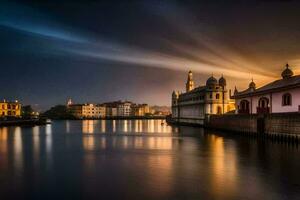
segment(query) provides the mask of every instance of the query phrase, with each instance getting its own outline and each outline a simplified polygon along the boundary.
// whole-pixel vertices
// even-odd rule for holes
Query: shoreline
[[[241,129],[234,129],[230,124],[230,122],[235,123],[239,120],[235,117],[241,118],[241,116],[231,115],[233,116],[222,116],[211,116],[211,119],[219,120],[217,121],[206,120],[206,124],[187,123],[174,120],[172,117],[168,116],[166,119],[167,124],[174,126],[201,127],[205,129],[215,131],[219,131],[236,136],[242,136],[251,138],[255,138],[263,140],[268,140],[272,141],[298,145],[300,142],[300,135],[296,133],[291,133],[291,131],[285,132],[275,130],[271,132],[266,129],[272,127],[278,124],[278,119],[273,123],[272,121],[271,125],[264,125],[263,131],[260,131],[260,127],[256,125],[255,129],[247,129],[247,127],[242,126]],[[273,114],[273,116],[277,116],[284,117],[291,125],[291,119],[283,114]],[[255,118],[255,124],[256,122],[256,116],[252,115],[244,115],[244,117],[249,118]],[[294,115],[299,116],[298,113],[288,114],[289,115]],[[234,119],[229,120],[225,117],[233,117]],[[293,126],[291,130],[295,129]],[[220,119],[221,121],[223,123],[220,123]],[[267,118],[266,116],[263,118]]]
[[[42,125],[51,124],[51,121],[47,119],[17,119],[15,120],[0,120],[0,127],[17,126],[21,126],[26,127],[26,126],[30,127],[38,125]]]
[[[54,118],[50,118],[48,119],[55,120],[143,120],[160,119],[165,120],[166,118],[166,116],[151,116],[147,117],[143,116],[127,117],[128,116],[124,117],[111,117],[95,118],[56,118],[52,117]]]

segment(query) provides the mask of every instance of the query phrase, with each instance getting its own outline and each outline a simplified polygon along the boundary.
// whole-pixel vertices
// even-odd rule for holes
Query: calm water
[[[0,191],[1,199],[137,199],[262,199],[300,199],[300,148],[293,146],[263,142],[247,138],[227,136],[216,132],[208,133],[200,128],[185,127],[175,128],[165,125],[161,125],[161,120],[109,121],[99,121],[87,120],[85,121],[54,121],[52,125],[29,128],[12,127],[6,128],[0,128]]]

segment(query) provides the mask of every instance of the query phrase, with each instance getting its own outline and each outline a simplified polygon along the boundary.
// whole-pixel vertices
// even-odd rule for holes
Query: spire
[[[219,85],[224,88],[226,85],[226,80],[223,76],[223,73],[221,77],[219,80]]]
[[[251,89],[255,89],[254,90],[256,89],[256,85],[254,81],[253,82],[253,78],[252,76],[251,81],[249,85],[250,90]]]
[[[194,84],[192,71],[190,70],[188,74],[188,76],[186,84],[186,92],[188,92],[194,89]]]
[[[293,71],[288,67],[290,67],[288,63],[287,62],[286,67],[284,70],[281,74],[282,78],[285,79],[292,77],[294,75]]]

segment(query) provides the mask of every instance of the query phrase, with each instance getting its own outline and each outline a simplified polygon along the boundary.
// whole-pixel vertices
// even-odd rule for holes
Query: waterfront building
[[[4,101],[0,102],[0,116],[3,117],[20,117],[21,115],[21,105],[17,100],[13,102],[8,102],[10,101],[2,100]]]
[[[106,116],[109,117],[116,117],[118,113],[117,112],[117,108],[118,102],[111,102],[107,103],[102,104],[105,106],[106,110]]]
[[[145,116],[145,115],[150,113],[150,109],[148,105],[149,104],[132,104],[131,108],[132,112],[132,116]]]
[[[67,107],[69,112],[77,118],[102,118],[106,116],[106,109],[104,105],[98,104],[87,103],[85,104],[75,104],[68,102]]]
[[[285,67],[281,74],[281,78],[265,85],[259,88],[256,88],[256,85],[253,80],[250,82],[249,87],[245,90],[240,92],[235,88],[234,97],[236,101],[236,113],[245,114],[258,114],[275,113],[279,113],[300,112],[300,75],[295,75],[287,63]]]
[[[124,101],[126,102],[118,102],[117,107],[117,116],[131,116],[132,110],[131,112],[131,107],[132,103],[128,101]]]
[[[193,75],[191,71],[189,71],[187,80],[186,85],[186,93],[175,92],[175,90],[172,94],[172,117],[174,121],[185,123],[190,123],[203,125],[206,115],[217,114],[224,114],[234,110],[234,99],[231,99],[230,91],[227,90],[226,85],[226,79],[222,76],[218,81],[213,75],[208,78],[205,85],[194,87]]]

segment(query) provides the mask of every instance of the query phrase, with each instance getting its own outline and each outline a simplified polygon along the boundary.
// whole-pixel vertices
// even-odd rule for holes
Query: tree
[[[74,119],[74,116],[70,113],[68,111],[67,107],[63,105],[57,105],[53,107],[52,107],[47,111],[42,114],[43,117],[46,117],[52,119]]]
[[[31,117],[32,116],[34,111],[33,110],[31,106],[32,105],[25,105],[27,106],[22,106],[22,110],[21,114],[22,112],[22,117]]]

